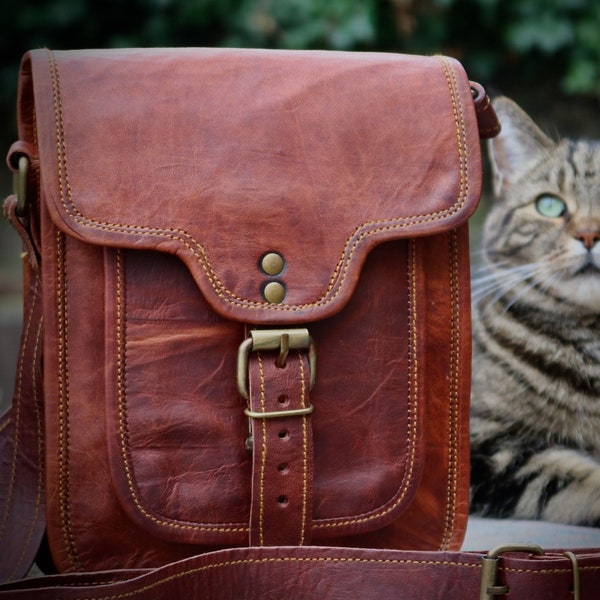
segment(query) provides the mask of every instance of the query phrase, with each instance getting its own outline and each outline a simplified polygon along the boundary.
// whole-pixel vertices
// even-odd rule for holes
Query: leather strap
[[[40,275],[33,244],[27,235],[28,229],[22,226],[16,230],[21,234],[27,251],[24,255],[25,279],[24,289],[25,295],[23,326],[12,407],[0,420],[0,582],[20,578],[26,574],[34,560],[45,530],[44,469],[43,463],[44,451],[42,379],[42,316]],[[16,205],[16,196],[9,196],[4,205],[4,212],[10,222],[21,224],[15,215]]]
[[[312,503],[313,453],[311,414],[301,414],[310,407],[309,396],[309,365],[305,353],[293,351],[288,357],[284,365],[276,366],[276,354],[258,352],[251,355],[249,365],[250,418],[252,431],[253,461],[250,546],[278,545],[304,545],[309,543],[312,520]],[[298,411],[298,415],[288,413]]]
[[[490,99],[481,85],[475,82],[470,82],[474,102],[480,137],[483,139],[489,139],[499,135],[501,128],[501,124],[495,112]]]
[[[572,556],[564,556],[562,551],[547,552],[544,556],[511,552],[501,554],[495,559],[486,559],[486,554],[473,552],[421,552],[344,548],[313,547],[274,547],[233,549],[200,555],[153,570],[135,570],[54,576],[28,580],[0,587],[0,598],[38,600],[60,597],[67,600],[109,598],[113,600],[132,598],[137,600],[200,597],[213,600],[285,598],[289,600],[367,598],[376,597],[380,599],[443,597],[447,600],[463,600],[467,598],[525,598],[529,600],[574,599],[573,589],[577,580],[579,599],[597,599],[600,586],[600,554],[596,551],[579,551],[574,562]],[[493,560],[492,579],[487,578],[486,560]]]

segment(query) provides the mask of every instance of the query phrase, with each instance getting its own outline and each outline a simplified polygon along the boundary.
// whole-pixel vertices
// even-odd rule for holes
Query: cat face
[[[560,307],[568,312],[579,310],[594,312],[600,311],[600,142],[592,142],[563,140],[555,142],[545,135],[515,103],[505,97],[493,101],[503,127],[501,135],[490,142],[490,157],[493,170],[495,201],[484,226],[483,244],[486,261],[496,277],[488,289],[499,297],[508,294],[533,304],[553,305],[553,311]]]

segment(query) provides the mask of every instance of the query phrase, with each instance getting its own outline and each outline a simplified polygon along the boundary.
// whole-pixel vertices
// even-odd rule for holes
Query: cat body
[[[557,143],[547,137],[515,103],[505,97],[493,101],[504,130],[490,145],[490,158],[493,171],[495,200],[483,227],[483,275],[473,282],[473,378],[471,419],[472,470],[471,512],[485,516],[542,519],[558,522],[600,526],[600,142],[562,140]]]

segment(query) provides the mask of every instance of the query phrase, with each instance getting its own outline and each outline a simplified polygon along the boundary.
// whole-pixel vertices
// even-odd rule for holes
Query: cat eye
[[[535,205],[538,212],[542,215],[549,218],[556,218],[562,216],[566,211],[566,204],[562,199],[556,196],[548,194],[542,194],[536,200]]]

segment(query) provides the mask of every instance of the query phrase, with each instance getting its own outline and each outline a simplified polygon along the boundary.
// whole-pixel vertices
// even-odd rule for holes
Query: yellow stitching
[[[299,545],[304,545],[306,528],[307,514],[308,474],[308,453],[307,446],[308,442],[307,423],[307,417],[302,415],[303,447],[303,479],[302,502],[301,533]],[[305,373],[302,354],[298,351],[298,357],[301,380],[301,408],[305,408],[306,404],[306,384]]]
[[[239,566],[249,564],[257,565],[279,563],[304,563],[363,564],[429,566],[445,566],[457,568],[480,569],[480,562],[465,562],[457,560],[445,560],[441,558],[436,560],[398,559],[383,559],[348,557],[267,557],[256,559],[252,558],[227,561],[199,566],[179,573],[175,573],[131,591],[99,598],[95,596],[93,600],[117,600],[134,596],[152,590],[179,579],[215,569]],[[505,572],[520,573],[549,574],[562,574],[571,573],[572,569],[526,569],[504,568]],[[595,571],[600,569],[598,566],[580,566],[580,571]]]
[[[63,537],[68,555],[73,567],[80,570],[81,566],[78,556],[70,515],[70,473],[69,469],[70,417],[69,401],[70,403],[68,360],[68,339],[69,329],[67,304],[68,300],[66,247],[66,238],[61,232],[56,231],[56,274],[57,278],[56,295],[58,330],[58,347],[59,415],[59,508]]]
[[[18,434],[20,426],[20,416],[25,360],[25,354],[28,347],[28,343],[34,311],[32,306],[29,311],[23,337],[23,342],[20,349],[15,389],[13,408],[14,428],[13,455],[11,461],[11,471],[4,514],[0,527],[0,538],[3,537],[9,513],[9,509],[13,501],[13,495],[16,477],[17,457],[19,450],[19,445],[20,437]],[[35,293],[34,302],[37,294],[39,278],[36,278],[34,288],[30,293]]]
[[[395,231],[416,224],[428,223],[452,216],[462,208],[468,196],[467,163],[461,137],[465,137],[464,116],[460,106],[460,116],[457,111],[456,91],[449,74],[450,67],[442,57],[438,57],[448,82],[457,133],[459,156],[459,192],[454,204],[448,208],[430,213],[412,215],[407,217],[397,217],[379,221],[366,222],[356,228],[346,241],[343,251],[330,280],[329,286],[321,298],[311,303],[289,306],[264,303],[242,299],[226,287],[217,276],[202,245],[184,230],[169,228],[162,229],[135,225],[127,225],[96,221],[84,216],[73,203],[72,192],[68,176],[65,135],[60,97],[60,81],[58,64],[49,50],[48,58],[53,76],[54,92],[58,99],[59,111],[56,116],[57,136],[61,141],[57,148],[60,199],[66,213],[78,223],[84,226],[103,231],[122,232],[142,232],[148,235],[169,239],[180,243],[197,259],[216,295],[229,304],[247,309],[254,309],[290,312],[327,305],[334,301],[341,292],[352,257],[362,240],[372,235],[386,231]],[[63,188],[63,164],[66,195]],[[327,296],[337,287],[337,291],[331,297]]]
[[[64,240],[60,231],[56,233],[57,256],[57,312],[59,347],[58,345],[59,397],[59,508],[62,531],[67,552],[72,564],[76,569],[80,567],[75,545],[70,518],[68,455],[69,423],[68,372],[66,361],[67,343],[66,337],[67,331],[65,296],[67,291],[62,289],[64,273],[66,269],[66,263],[63,255],[64,249]],[[63,147],[61,143],[62,117],[62,109],[59,88],[58,72],[49,65],[53,91],[53,106],[56,129],[55,143],[56,143],[59,186],[60,197],[64,197],[62,167]]]
[[[452,231],[449,237],[450,267],[450,298],[452,315],[451,320],[451,344],[449,368],[450,372],[448,428],[449,439],[448,476],[447,499],[445,521],[445,528],[440,549],[447,549],[454,527],[454,519],[456,511],[457,476],[457,446],[458,442],[456,429],[458,421],[458,408],[460,361],[460,338],[459,291],[458,252],[456,231]]]
[[[360,564],[391,565],[433,565],[470,568],[480,569],[480,562],[472,563],[448,560],[385,559],[346,557],[266,557],[264,558],[251,558],[215,563],[192,568],[186,571],[165,576],[164,578],[130,591],[99,598],[94,596],[93,600],[117,600],[137,595],[159,587],[187,576],[192,576],[210,570],[251,564],[255,565],[279,563],[307,563]],[[563,573],[563,569],[555,572]],[[581,571],[586,567],[580,567]],[[83,598],[80,600],[92,600]]]
[[[408,264],[409,274],[409,336],[410,340],[408,361],[409,365],[408,396],[413,401],[408,403],[407,412],[407,444],[410,454],[408,458],[408,469],[394,502],[387,507],[383,507],[361,516],[340,521],[334,518],[324,522],[317,522],[313,524],[313,528],[329,528],[361,523],[385,516],[396,508],[403,500],[412,482],[416,452],[419,393],[417,376],[419,368],[417,346],[416,283],[416,246],[414,238],[408,240],[409,248]]]
[[[33,383],[33,405],[35,409],[36,423],[36,431],[38,443],[37,448],[38,457],[37,478],[37,490],[35,502],[35,509],[30,523],[29,531],[26,542],[23,546],[23,550],[15,567],[8,579],[12,579],[16,574],[19,566],[23,563],[27,549],[30,545],[40,508],[43,491],[43,471],[42,467],[43,453],[43,434],[40,415],[38,391],[36,383],[36,370],[40,348],[40,343],[42,335],[42,319],[40,318],[36,335],[35,340],[32,362],[32,371],[31,375]],[[34,301],[37,303],[37,296]]]
[[[267,438],[266,423],[266,419],[261,419],[262,435],[262,446],[261,463],[260,482],[259,499],[260,503],[259,508],[259,540],[260,546],[264,546],[264,486],[266,467],[266,459],[267,449],[266,442]],[[265,379],[261,353],[257,353],[257,358],[260,376],[260,405],[262,413],[266,411],[265,402]]]
[[[454,431],[457,421],[458,379],[460,364],[459,344],[458,287],[458,279],[456,256],[456,234],[453,230],[450,240],[452,256],[451,271],[451,287],[452,317],[450,365],[452,376],[450,394],[449,435],[449,466],[446,515],[445,520],[445,528],[441,548],[445,548],[450,540],[456,508],[457,479],[457,437]],[[465,122],[462,104],[454,100],[459,94],[459,89],[455,71],[444,59],[439,57],[450,89],[457,132],[457,142],[461,172],[464,170],[466,175],[464,180],[465,194],[468,198],[469,188],[468,163]]]
[[[470,185],[469,178],[469,167],[467,141],[464,113],[462,103],[456,101],[460,97],[458,84],[455,70],[451,67],[444,58],[439,58],[442,63],[449,87],[455,121],[457,137],[457,145],[459,156],[459,171],[461,174],[461,186],[463,186],[465,199],[469,194]]]
[[[117,380],[118,400],[119,432],[121,443],[121,454],[129,490],[136,507],[144,517],[159,525],[181,530],[206,531],[226,533],[233,532],[246,532],[249,528],[191,525],[186,525],[161,519],[147,512],[138,498],[128,454],[129,441],[128,436],[126,398],[125,348],[126,344],[125,317],[125,295],[123,281],[123,268],[122,251],[117,248],[116,255],[117,271],[116,292],[117,314],[116,320],[117,354]]]
[[[571,574],[573,571],[572,567],[564,569],[563,568],[547,569],[522,569],[511,567],[502,567],[502,571],[513,573],[522,573],[545,574]],[[579,571],[593,571],[600,570],[600,566],[595,565],[583,566],[579,565]]]

